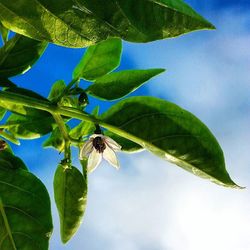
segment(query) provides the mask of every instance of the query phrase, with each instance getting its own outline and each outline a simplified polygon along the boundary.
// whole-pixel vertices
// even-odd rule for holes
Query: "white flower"
[[[102,135],[103,134],[93,134],[93,135],[89,137],[89,139],[83,146],[80,151],[80,155],[79,158],[82,159],[88,157],[88,163],[87,168],[89,173],[95,170],[100,163],[103,157],[106,161],[107,161],[113,166],[117,169],[119,169],[119,163],[115,153],[115,151],[119,151],[121,150],[121,146],[112,139],[110,137]]]

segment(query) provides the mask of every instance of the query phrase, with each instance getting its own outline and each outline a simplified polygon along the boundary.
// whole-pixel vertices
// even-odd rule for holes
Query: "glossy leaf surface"
[[[153,153],[201,177],[209,179],[215,183],[231,187],[238,187],[231,179],[225,168],[225,165],[223,153],[216,139],[205,125],[196,117],[187,111],[172,103],[153,97],[130,97],[116,104],[109,110],[102,115],[102,119],[107,123],[117,127],[116,134],[132,140]]]
[[[105,135],[110,137],[114,140],[121,146],[121,150],[125,152],[132,153],[138,152],[144,150],[144,148],[140,145],[132,141],[118,135],[109,131],[105,131]]]
[[[118,99],[134,91],[138,88],[143,84],[153,77],[165,71],[164,69],[150,69],[146,70],[126,70],[118,72],[111,73],[102,77],[98,78],[93,84],[88,87],[87,92],[89,94],[101,99],[108,100],[113,100]]]
[[[21,168],[16,168],[14,169],[9,167],[13,163],[1,159],[0,170],[0,250],[32,250],[36,249],[43,250],[48,250],[49,239],[52,232],[52,222],[49,196],[45,187],[39,179],[29,172]]]
[[[9,127],[8,129],[16,138],[25,139],[33,139],[38,138],[44,135],[49,133],[53,130],[56,125],[54,120],[52,116],[48,113],[47,112],[37,111],[37,113],[33,112],[31,116],[27,115],[11,114],[6,123]]]
[[[42,0],[22,0],[16,1],[0,0],[0,21],[8,28],[16,32],[38,40],[46,41],[69,47],[84,47],[92,45],[109,37],[119,37],[125,40],[133,42],[147,42],[176,36],[196,30],[205,29],[214,29],[212,25],[181,0],[136,0],[121,0],[115,1],[109,0],[105,1],[99,0],[79,0],[75,1],[69,0],[60,1]]]
[[[21,74],[25,72],[30,69],[33,64],[40,58],[47,46],[47,43],[34,40],[17,34],[4,45],[0,50],[0,73],[1,77],[6,77],[6,78]]]
[[[116,38],[111,38],[97,44],[89,47],[79,63],[75,69],[73,74],[73,78],[77,79],[78,78],[83,78],[87,80],[93,80],[110,72],[119,66],[121,57],[122,43],[120,39]]]
[[[80,225],[86,207],[87,199],[87,181],[78,169],[72,166],[68,167],[67,166],[59,165],[56,171],[54,179],[54,192],[55,200],[59,214],[60,220],[60,225],[61,237],[63,244],[70,240],[77,230]]]

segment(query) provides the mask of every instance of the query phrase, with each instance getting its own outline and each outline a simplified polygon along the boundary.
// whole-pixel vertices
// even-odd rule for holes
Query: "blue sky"
[[[22,157],[32,171],[41,178],[51,193],[54,218],[54,232],[51,243],[51,249],[58,250],[118,250],[250,250],[249,234],[250,230],[250,189],[240,190],[227,189],[198,178],[185,171],[146,152],[138,154],[119,154],[121,168],[118,172],[104,162],[89,178],[89,188],[88,205],[82,226],[71,242],[64,246],[60,243],[58,218],[53,201],[52,182],[55,169],[61,157],[55,150],[42,150],[41,146],[43,139],[32,141],[22,141],[22,147],[14,147],[16,154]],[[228,170],[234,180],[242,186],[250,187],[250,164],[249,160],[250,144],[249,126],[250,122],[250,25],[250,5],[248,1],[208,1],[188,0],[190,4],[218,28],[214,31],[206,31],[196,32],[177,38],[145,44],[124,43],[123,56],[120,69],[166,67],[167,72],[149,82],[141,89],[136,91],[134,95],[152,95],[169,100],[192,112],[208,125],[219,141],[224,151]],[[59,79],[69,82],[71,78],[71,72],[82,56],[84,49],[69,49],[50,45],[38,63],[25,75],[16,77],[15,81],[24,87],[33,89],[46,97],[52,83]],[[76,151],[74,157],[74,165],[79,166]],[[111,103],[107,103],[100,108],[103,112]],[[98,103],[91,99],[92,106]]]

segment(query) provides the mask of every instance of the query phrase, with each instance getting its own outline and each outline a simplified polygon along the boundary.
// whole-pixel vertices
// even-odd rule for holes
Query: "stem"
[[[53,104],[52,104],[48,101],[38,100],[34,98],[29,97],[18,94],[7,92],[0,91],[0,100],[17,104],[32,108],[33,108],[46,111],[52,114],[56,113],[67,117],[73,118],[90,122],[97,124],[119,135],[135,142],[141,145],[143,141],[139,138],[117,127],[104,122],[96,118],[95,117],[77,109],[68,107],[59,107]]]
[[[71,156],[70,143],[70,139],[68,133],[68,132],[65,125],[63,120],[60,114],[51,112],[51,113],[57,124],[59,129],[61,132],[64,139],[65,144],[64,149],[65,158],[69,163],[71,160]]]

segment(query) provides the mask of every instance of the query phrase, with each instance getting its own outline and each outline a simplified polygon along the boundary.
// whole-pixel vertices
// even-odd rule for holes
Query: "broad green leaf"
[[[90,46],[75,69],[73,73],[73,78],[77,79],[79,78],[83,78],[87,80],[93,80],[110,72],[119,66],[121,57],[122,47],[122,41],[117,38],[111,38],[92,46]]]
[[[43,143],[43,147],[45,148],[52,147],[56,149],[60,152],[64,151],[65,141],[58,127],[52,131],[52,132],[49,138]],[[68,125],[66,125],[67,128],[69,132],[69,128],[70,129]]]
[[[131,97],[117,103],[101,116],[103,121],[115,127],[112,131],[123,137],[131,140],[157,155],[173,163],[198,176],[209,179],[218,184],[230,187],[238,187],[231,179],[225,168],[223,152],[216,139],[205,125],[196,117],[187,111],[172,103],[153,97]]]
[[[25,139],[33,139],[38,138],[53,131],[56,125],[54,120],[52,116],[48,113],[47,112],[37,111],[37,113],[33,112],[32,111],[32,116],[27,115],[11,114],[6,123],[8,125],[9,125],[8,131],[10,131],[16,138]]]
[[[0,23],[0,33],[4,44],[5,43],[6,43],[8,39],[9,31],[8,29],[3,26],[1,22]]]
[[[13,155],[9,150],[10,149],[6,149],[2,151],[0,151],[0,159],[6,161],[9,167],[9,168],[14,169],[19,169],[19,168],[21,169],[28,170],[26,166],[23,161],[19,158]]]
[[[93,134],[95,130],[95,124],[91,123],[93,122],[82,121],[75,127],[71,130],[69,134],[72,138],[77,139],[81,138],[88,135]],[[99,106],[98,106],[92,111],[92,115],[96,117],[98,116],[99,110]]]
[[[4,45],[0,50],[0,73],[1,77],[6,77],[6,78],[21,74],[25,72],[30,69],[33,64],[40,58],[47,46],[47,43],[34,40],[17,34]],[[0,5],[1,7],[1,2]]]
[[[52,231],[52,223],[50,201],[48,193],[45,187],[39,179],[29,172],[21,168],[14,169],[9,167],[13,164],[7,164],[10,162],[1,159],[0,170],[0,250],[32,250],[36,249],[43,250],[48,250],[49,241]]]
[[[48,99],[49,100],[53,102],[55,102],[59,101],[59,100],[63,93],[66,87],[66,85],[64,81],[63,80],[59,80],[55,82],[52,87],[49,94]]]
[[[56,171],[54,179],[54,192],[55,200],[59,214],[60,220],[60,224],[61,238],[63,243],[65,243],[71,239],[71,238],[76,232],[80,225],[86,207],[87,197],[87,181],[78,169],[72,166],[59,165]]]
[[[40,0],[22,0],[16,1],[4,0],[0,0],[0,20],[4,26],[13,31],[35,39],[50,42],[69,47],[86,47],[111,37],[119,37],[125,40],[133,42],[146,42],[173,37],[196,30],[207,29],[212,29],[215,27],[207,21],[181,0],[152,0],[148,1],[144,0],[116,0],[118,1],[108,0],[104,1],[98,0],[79,0],[75,1],[69,0],[60,1]]]
[[[132,141],[118,135],[107,130],[107,131],[104,132],[105,135],[110,137],[114,140],[122,147],[121,150],[128,153],[132,153],[139,152],[145,149],[140,145]]]
[[[113,100],[118,99],[134,91],[138,88],[144,83],[153,77],[165,71],[164,69],[150,69],[146,70],[126,70],[118,72],[111,73],[102,77],[98,78],[93,84],[88,87],[87,92],[89,94],[101,99],[108,100]]]

